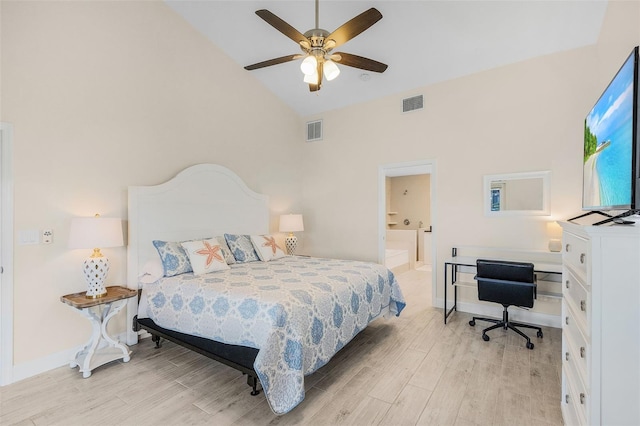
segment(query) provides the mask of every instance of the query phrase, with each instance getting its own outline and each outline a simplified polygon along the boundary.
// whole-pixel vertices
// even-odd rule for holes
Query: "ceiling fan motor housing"
[[[313,29],[304,33],[304,35],[310,42],[312,47],[323,47],[325,38],[331,33],[323,29]]]

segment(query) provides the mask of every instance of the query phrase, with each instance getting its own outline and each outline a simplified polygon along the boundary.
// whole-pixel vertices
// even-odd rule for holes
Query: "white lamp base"
[[[295,235],[291,234],[285,238],[285,244],[287,252],[290,255],[295,255],[295,253],[297,246],[297,238]]]
[[[109,271],[109,259],[103,256],[101,257],[90,257],[85,260],[83,264],[83,271],[87,285],[86,297],[91,298],[97,298],[102,297],[108,293],[104,285],[104,281]]]

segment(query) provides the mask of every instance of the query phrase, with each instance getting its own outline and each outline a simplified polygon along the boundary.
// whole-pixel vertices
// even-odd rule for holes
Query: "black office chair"
[[[509,321],[508,312],[508,306],[516,306],[529,308],[533,307],[536,296],[536,278],[534,272],[534,265],[530,263],[478,259],[476,263],[477,267],[477,274],[474,278],[478,283],[478,299],[502,304],[504,308],[502,320],[487,318],[475,317],[469,322],[469,326],[475,326],[475,320],[487,321],[496,324],[483,330],[482,338],[485,342],[490,340],[486,332],[500,327],[513,330],[527,340],[526,348],[533,349],[534,345],[528,336],[515,327],[537,329],[537,337],[542,338],[543,333],[540,327]]]

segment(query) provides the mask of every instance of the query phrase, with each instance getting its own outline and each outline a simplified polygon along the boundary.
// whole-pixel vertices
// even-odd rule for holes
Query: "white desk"
[[[523,262],[529,262],[534,264],[534,272],[540,274],[547,274],[562,275],[562,263],[552,263],[534,260],[530,261],[524,260],[520,258],[516,259],[502,258],[497,258],[490,256],[456,256],[445,259],[444,266],[444,323],[446,324],[448,318],[453,312],[457,310],[457,292],[459,284],[458,281],[458,273],[464,270],[475,270],[477,259],[490,259]],[[448,311],[447,304],[447,289],[449,284],[454,287],[454,298],[453,305]],[[538,292],[539,295],[561,298],[562,293]]]

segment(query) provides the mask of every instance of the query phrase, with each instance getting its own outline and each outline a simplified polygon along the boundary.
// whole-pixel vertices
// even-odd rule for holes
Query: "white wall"
[[[221,164],[236,172],[253,190],[271,196],[272,229],[277,231],[277,219],[280,212],[300,210],[301,176],[296,166],[301,154],[302,120],[252,77],[160,1],[137,2],[1,2],[2,41],[2,107],[0,121],[14,124],[15,231],[50,228],[55,232],[53,245],[14,246],[14,362],[18,369],[46,360],[85,342],[90,334],[89,322],[58,300],[61,295],[85,290],[80,264],[88,252],[66,249],[69,223],[73,216],[89,216],[95,213],[127,219],[127,186],[155,184],[165,181],[187,166],[207,162]],[[107,285],[126,283],[126,247],[102,250],[113,262]]]

